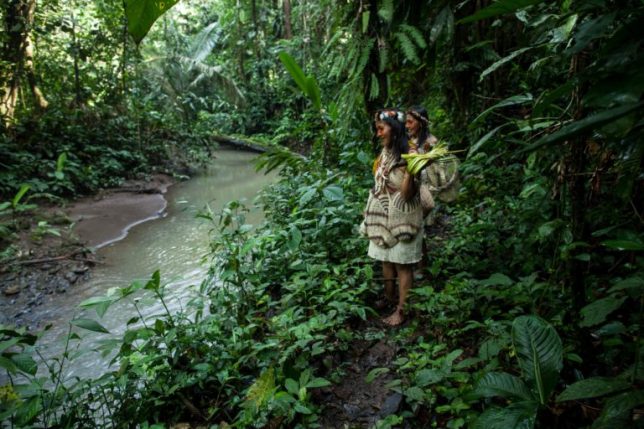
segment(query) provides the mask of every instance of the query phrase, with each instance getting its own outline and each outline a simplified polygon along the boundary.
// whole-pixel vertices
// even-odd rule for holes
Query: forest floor
[[[31,330],[41,328],[45,323],[38,309],[44,302],[55,302],[57,294],[72,293],[74,287],[91,277],[91,268],[101,263],[94,250],[125,237],[132,226],[161,216],[167,204],[163,195],[174,180],[170,176],[159,174],[147,180],[128,180],[121,187],[104,190],[93,196],[81,198],[61,206],[39,206],[34,216],[24,216],[18,238],[15,243],[17,257],[0,266],[0,323],[26,327]]]
[[[335,356],[344,374],[341,382],[315,391],[315,401],[324,408],[321,415],[320,424],[322,428],[371,428],[380,420],[398,411],[403,398],[401,394],[390,389],[388,385],[394,379],[395,369],[393,363],[396,357],[397,346],[394,341],[382,335],[382,330],[395,328],[386,327],[379,317],[371,317],[353,333],[359,333],[363,339],[355,341],[344,356]]]

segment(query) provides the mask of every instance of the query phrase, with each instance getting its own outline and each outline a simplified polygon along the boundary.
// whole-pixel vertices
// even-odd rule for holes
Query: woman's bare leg
[[[404,264],[396,264],[394,269],[398,272],[399,290],[399,301],[396,310],[388,317],[383,320],[383,322],[391,326],[395,326],[401,324],[404,320],[404,308],[409,292],[413,285],[413,270],[412,265]]]
[[[388,262],[383,262],[383,269],[384,285],[385,299],[393,303],[395,300],[395,293],[396,271],[396,267],[394,263]]]

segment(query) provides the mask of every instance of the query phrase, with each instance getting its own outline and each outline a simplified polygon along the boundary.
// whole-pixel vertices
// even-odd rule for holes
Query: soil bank
[[[129,229],[136,225],[162,216],[167,205],[164,195],[174,179],[166,175],[156,175],[148,180],[133,180],[125,182],[121,187],[105,190],[94,196],[76,200],[63,207],[38,207],[38,217],[32,216],[32,224],[23,230],[17,243],[17,258],[0,267],[0,324],[24,326],[31,330],[41,328],[48,322],[39,317],[38,307],[46,302],[55,302],[57,294],[72,293],[74,286],[90,278],[92,267],[100,262],[93,251],[125,237]],[[39,230],[37,222],[42,220],[55,229],[57,235]]]

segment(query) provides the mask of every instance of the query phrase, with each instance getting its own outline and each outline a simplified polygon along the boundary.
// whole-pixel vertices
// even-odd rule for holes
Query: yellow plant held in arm
[[[439,160],[442,158],[455,152],[449,151],[447,145],[441,142],[435,145],[431,150],[424,154],[403,154],[401,157],[407,161],[407,169],[411,175],[417,175],[423,168],[425,168],[430,161]]]

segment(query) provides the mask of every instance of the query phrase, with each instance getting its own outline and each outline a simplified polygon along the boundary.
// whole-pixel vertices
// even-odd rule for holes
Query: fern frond
[[[370,54],[375,42],[373,38],[368,40],[366,44],[362,47],[360,55],[355,67],[350,75],[351,76],[355,76],[361,74],[364,70],[368,62]]]
[[[389,61],[389,51],[388,46],[384,45],[381,47],[379,47],[379,73],[384,73]]]
[[[255,409],[259,409],[270,400],[275,390],[275,385],[274,368],[267,368],[255,381],[249,388],[246,395],[247,404]]]
[[[422,32],[415,27],[407,24],[403,24],[399,27],[408,35],[420,49],[424,49],[428,46],[424,38]]]
[[[338,29],[333,35],[326,43],[326,45],[323,51],[322,52],[322,57],[325,57],[334,46],[335,48],[335,44],[341,36],[346,36],[346,32],[342,30]]]
[[[336,55],[333,59],[331,67],[329,73],[329,77],[333,79],[334,78],[339,77],[344,68],[343,69],[344,59],[345,57],[342,55]]]
[[[380,92],[380,88],[378,80],[376,76],[372,72],[370,79],[370,84],[369,99],[371,100],[375,99],[379,96]]]
[[[397,40],[400,48],[403,53],[406,60],[411,62],[414,64],[419,64],[420,62],[415,45],[413,43],[409,37],[403,31],[399,31],[394,34]]]
[[[346,55],[346,60],[343,64],[343,69],[347,71],[350,76],[351,74],[351,70],[355,69],[357,62],[357,58],[360,49],[359,45],[355,44],[351,44],[350,48]]]
[[[393,20],[394,10],[394,5],[393,0],[382,0],[380,7],[378,10],[378,15],[384,22],[389,23]]]

